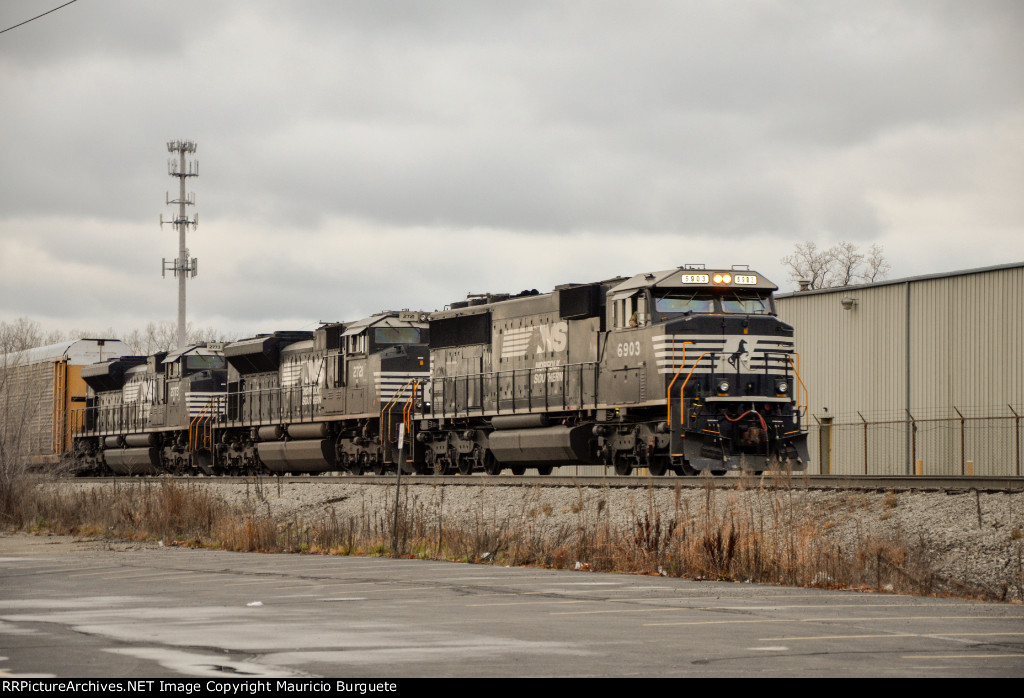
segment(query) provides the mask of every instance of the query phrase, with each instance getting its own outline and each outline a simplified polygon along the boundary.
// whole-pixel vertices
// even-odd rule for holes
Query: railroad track
[[[402,485],[489,486],[512,487],[597,487],[624,488],[651,487],[660,489],[713,487],[722,489],[751,488],[757,487],[834,490],[885,491],[1010,492],[1024,491],[1024,477],[982,476],[855,476],[833,475],[754,476],[696,477],[606,476],[601,475],[545,476],[489,476],[478,474],[470,476],[401,476]],[[76,478],[81,482],[104,482],[124,484],[134,482],[243,483],[259,480],[265,483],[297,483],[395,485],[395,475],[382,476],[320,475],[281,476],[271,475],[255,477],[168,476],[125,478]]]

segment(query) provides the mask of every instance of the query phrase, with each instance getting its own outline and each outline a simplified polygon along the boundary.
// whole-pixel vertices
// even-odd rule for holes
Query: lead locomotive
[[[543,474],[560,465],[612,465],[619,475],[647,467],[652,474],[692,474],[706,469],[716,474],[740,468],[758,472],[784,462],[799,470],[807,465],[806,433],[794,391],[796,372],[792,327],[776,319],[773,294],[777,287],[749,269],[711,270],[687,267],[588,284],[567,284],[551,293],[477,297],[431,316],[431,377],[424,399],[417,439],[426,446],[434,472],[511,469],[516,475],[531,467]]]

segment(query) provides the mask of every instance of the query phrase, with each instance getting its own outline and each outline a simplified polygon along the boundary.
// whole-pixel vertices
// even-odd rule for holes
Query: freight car
[[[795,469],[806,469],[808,458],[801,403],[793,396],[798,379],[792,327],[776,319],[773,294],[778,287],[746,267],[710,271],[699,264],[588,284],[566,284],[549,293],[525,292],[514,297],[486,295],[451,304],[448,310],[430,315],[431,378],[426,388],[416,436],[434,472],[497,473],[506,467],[518,475],[533,467],[542,475],[561,465],[605,465],[624,476],[641,467],[658,476],[670,471],[684,475],[742,469],[759,472],[785,463]]]
[[[130,353],[130,349],[120,341],[113,339],[82,338],[0,356],[0,441],[4,446],[3,457],[7,459],[22,457],[33,465],[54,464],[72,447],[73,426],[69,418],[70,411],[86,401],[87,386],[82,377],[83,369],[91,364]]]

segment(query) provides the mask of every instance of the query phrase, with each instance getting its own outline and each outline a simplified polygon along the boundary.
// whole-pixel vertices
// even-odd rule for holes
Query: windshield
[[[226,368],[224,357],[213,355],[190,355],[185,357],[187,370],[217,370]]]
[[[674,313],[686,312],[699,313],[714,313],[714,301],[712,295],[706,292],[694,291],[671,291],[662,296],[655,298],[655,308],[657,312]]]
[[[733,293],[731,294],[723,295],[721,299],[723,313],[752,314],[769,314],[770,310],[768,298],[754,295]]]
[[[420,342],[420,329],[412,327],[394,327],[390,328],[374,328],[374,339],[377,344],[411,344]]]

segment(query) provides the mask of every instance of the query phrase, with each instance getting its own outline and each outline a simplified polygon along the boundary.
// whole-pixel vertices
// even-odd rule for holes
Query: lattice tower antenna
[[[165,224],[172,224],[178,232],[179,240],[179,248],[178,257],[172,262],[162,259],[162,273],[164,277],[169,269],[178,279],[178,308],[177,349],[184,349],[186,342],[186,280],[197,275],[197,258],[190,258],[186,242],[186,232],[190,225],[194,230],[198,224],[198,216],[197,212],[191,219],[186,216],[186,206],[195,206],[195,197],[193,192],[186,193],[186,178],[198,176],[198,160],[189,160],[185,157],[196,153],[196,144],[191,141],[176,140],[167,142],[167,151],[178,155],[168,160],[168,175],[179,178],[179,193],[177,199],[172,200],[166,194],[166,205],[178,205],[177,215],[171,220],[165,221],[161,213],[160,220],[161,227]]]

